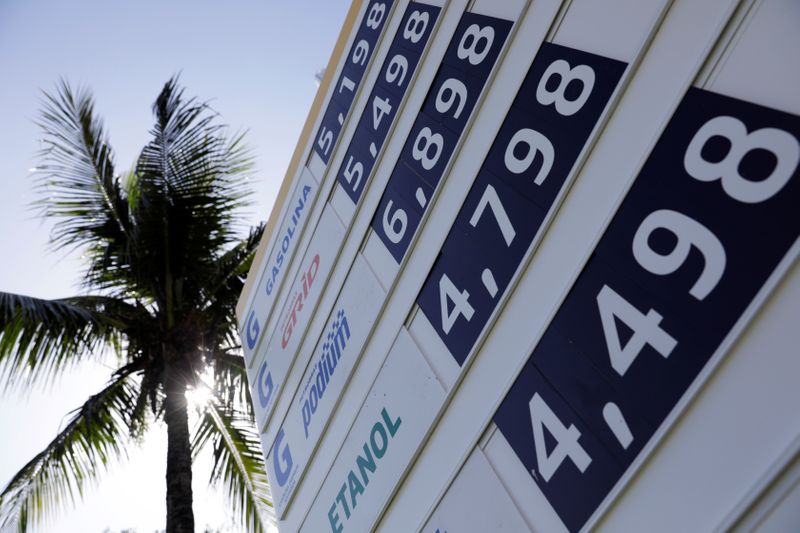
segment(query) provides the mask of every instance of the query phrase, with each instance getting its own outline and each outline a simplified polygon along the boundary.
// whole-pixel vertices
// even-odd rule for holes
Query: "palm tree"
[[[239,344],[234,309],[264,227],[251,228],[244,239],[242,210],[251,194],[247,179],[253,162],[239,135],[229,137],[207,105],[185,97],[175,78],[168,80],[153,106],[155,124],[132,172],[116,175],[112,151],[100,120],[95,116],[92,95],[61,82],[54,94],[45,94],[39,123],[44,141],[38,183],[42,198],[36,203],[44,216],[53,221],[51,241],[55,249],[80,250],[87,261],[80,292],[88,294],[53,300],[0,292],[0,377],[8,388],[45,383],[84,361],[113,359],[117,365],[106,386],[77,408],[50,444],[20,469],[0,494],[0,530],[14,525],[22,531],[50,516],[64,501],[74,503],[87,484],[98,479],[111,461],[120,460],[153,422],[166,422],[168,440],[166,478],[167,532],[195,531],[192,504],[192,460],[204,446],[213,446],[212,483],[222,483],[243,526],[260,532],[271,514],[266,476]],[[211,373],[213,397],[203,407],[191,435],[186,391],[206,387]]]

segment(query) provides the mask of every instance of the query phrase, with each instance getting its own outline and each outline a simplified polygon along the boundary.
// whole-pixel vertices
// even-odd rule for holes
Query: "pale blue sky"
[[[50,298],[76,294],[80,257],[49,254],[47,243],[49,227],[38,220],[29,206],[35,197],[28,169],[36,165],[37,131],[33,123],[39,107],[41,90],[52,90],[59,76],[90,87],[114,147],[118,168],[130,168],[147,138],[151,120],[150,106],[165,81],[178,71],[189,94],[212,100],[212,105],[234,129],[250,129],[248,138],[257,156],[256,202],[252,221],[266,220],[316,90],[314,73],[325,66],[351,0],[261,1],[159,0],[0,0],[0,219],[0,247],[5,253],[0,265],[0,290]],[[141,533],[164,528],[164,459],[166,447],[163,436],[155,431],[152,438],[105,482],[90,492],[84,502],[46,529],[47,533],[86,532],[135,528]],[[65,414],[102,386],[110,370],[99,367],[73,373],[53,388],[24,397],[0,395],[0,484],[4,485],[17,469],[54,437]],[[208,466],[199,465],[195,478],[196,525],[226,526],[223,495],[204,492]]]

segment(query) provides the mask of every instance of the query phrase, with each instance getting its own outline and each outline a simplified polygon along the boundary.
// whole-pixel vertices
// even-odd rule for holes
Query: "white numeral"
[[[437,111],[443,114],[450,110],[454,103],[458,100],[455,112],[452,114],[455,119],[459,118],[465,106],[467,97],[467,89],[464,83],[454,78],[448,78],[442,85],[437,93],[435,105]]]
[[[459,44],[457,51],[457,57],[460,59],[467,59],[471,65],[478,65],[485,59],[491,49],[494,38],[494,30],[490,25],[482,28],[477,24],[473,24],[468,27]]]
[[[418,43],[425,31],[429,22],[429,14],[425,12],[414,11],[410,16],[403,32],[403,38],[409,40],[413,43]]]
[[[528,128],[523,128],[515,133],[508,145],[505,152],[504,162],[509,171],[515,174],[520,174],[526,171],[532,163],[537,153],[541,153],[543,161],[542,165],[534,180],[534,184],[541,185],[547,177],[553,165],[555,153],[554,148],[552,144],[547,137],[536,131]],[[527,145],[524,157],[518,158],[515,154],[516,149],[522,144]]]
[[[646,315],[605,284],[596,297],[603,330],[612,368],[623,377],[645,345],[649,344],[661,355],[665,358],[669,356],[677,344],[676,340],[658,326],[663,317],[651,308]],[[623,348],[621,344],[616,323],[617,318],[634,332]]]
[[[443,274],[439,282],[440,304],[441,310],[442,328],[445,334],[449,334],[452,327],[459,316],[463,315],[467,321],[471,320],[474,313],[474,308],[468,303],[469,293],[467,290],[459,291],[446,274]],[[452,314],[449,310],[448,302],[453,302],[453,307]]]
[[[689,144],[684,159],[684,165],[688,174],[698,180],[708,182],[720,180],[723,190],[732,198],[744,203],[757,203],[767,200],[780,191],[793,175],[800,160],[800,144],[794,136],[786,131],[774,128],[764,128],[748,133],[743,121],[730,116],[718,116],[705,123],[697,132]],[[759,149],[771,152],[777,160],[775,167],[767,177],[754,181],[745,178],[739,171],[739,166],[748,152]],[[701,151],[710,139],[717,136],[727,139],[731,147],[722,161],[714,162],[706,160]]]
[[[366,21],[366,26],[373,29],[377,29],[382,21],[385,13],[386,6],[383,3],[379,4],[377,3],[372,5]]]
[[[390,219],[389,214],[393,205],[393,201],[389,200],[388,202],[382,218],[384,233],[391,242],[396,244],[400,242],[403,237],[406,230],[408,220],[406,212],[400,208],[396,209]]]
[[[387,69],[385,78],[388,83],[394,83],[397,79],[397,85],[401,87],[404,82],[408,68],[408,62],[404,55],[398,54],[391,59]]]
[[[375,130],[377,130],[384,115],[387,115],[391,113],[392,109],[388,98],[382,98],[376,95],[373,101],[373,126]]]
[[[352,56],[352,62],[363,66],[369,54],[369,43],[365,40],[361,39],[357,44],[354,49]]]
[[[567,457],[572,461],[581,473],[585,472],[591,462],[591,458],[578,441],[581,435],[579,430],[572,424],[568,427],[563,424],[538,393],[534,393],[529,403],[538,471],[545,482],[549,481]],[[547,443],[544,432],[545,427],[557,443],[550,453],[547,452]],[[536,472],[533,473],[536,478]]]
[[[704,226],[686,215],[671,210],[663,209],[652,213],[643,220],[636,232],[632,245],[634,257],[643,268],[656,275],[666,275],[675,272],[687,259],[693,245],[702,253],[704,260],[704,269],[688,293],[701,301],[716,287],[724,272],[726,264],[726,254],[724,248],[716,236]],[[652,249],[649,244],[649,237],[658,229],[667,230],[678,239],[674,247],[668,254],[662,254]]]
[[[345,178],[354,191],[358,189],[363,173],[363,166],[361,162],[356,162],[353,156],[351,156],[346,165],[343,173]],[[354,179],[356,183],[353,183]]]
[[[343,88],[345,88],[350,91],[352,92],[353,91],[355,87],[355,83],[354,81],[349,79],[348,77],[343,75],[341,81],[338,91],[340,93],[341,93]]]
[[[587,65],[581,65],[571,68],[567,61],[560,59],[550,64],[542,76],[536,91],[536,98],[539,103],[545,106],[554,104],[558,113],[565,116],[571,116],[580,110],[589,98],[595,82],[595,71]],[[579,80],[582,85],[580,96],[572,100],[566,98],[565,91],[573,80]],[[548,91],[547,86],[548,81],[555,75],[559,76],[559,83],[554,91]]]
[[[438,133],[434,134],[429,127],[424,127],[419,133],[412,147],[412,157],[421,164],[425,170],[429,170],[433,168],[441,155],[443,147],[444,140],[442,135]],[[433,149],[433,155],[429,155],[431,146]]]
[[[475,228],[479,220],[487,205],[489,206],[497,222],[507,246],[509,247],[515,236],[515,231],[511,222],[494,187],[490,184],[488,184],[470,220],[470,224]]]
[[[329,130],[323,126],[320,132],[320,136],[317,142],[317,144],[320,149],[326,155],[327,155],[331,147],[333,140],[333,132]]]

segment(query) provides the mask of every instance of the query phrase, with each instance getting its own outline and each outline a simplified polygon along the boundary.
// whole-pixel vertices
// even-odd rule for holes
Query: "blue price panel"
[[[327,165],[332,149],[335,145],[346,117],[352,104],[356,92],[390,13],[393,0],[372,0],[367,7],[357,34],[350,49],[346,63],[341,72],[332,96],[322,120],[314,145],[314,150]]]
[[[796,211],[800,196],[800,117],[692,87],[688,91],[574,285],[529,360],[527,374],[535,372],[539,381],[520,375],[495,416],[497,424],[559,515],[572,531],[583,526],[676,405],[800,235],[800,219]]]
[[[383,65],[366,107],[362,115],[338,174],[337,179],[354,204],[358,203],[372,169],[412,78],[439,14],[441,8],[421,3],[411,2],[407,8]]]
[[[624,72],[626,64],[619,61],[545,42],[537,54],[471,189],[449,233],[441,252],[418,297],[418,304],[458,363],[463,364],[497,305],[574,166]]]
[[[449,44],[442,62],[404,146],[372,222],[372,227],[396,261],[400,263],[440,180],[510,31],[513,22],[468,12],[463,15]]]

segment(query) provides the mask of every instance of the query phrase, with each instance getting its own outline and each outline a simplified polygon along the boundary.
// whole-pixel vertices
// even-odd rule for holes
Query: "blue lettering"
[[[376,422],[371,429],[369,437],[363,445],[363,455],[359,454],[356,458],[356,467],[361,478],[360,481],[355,472],[355,469],[351,469],[348,474],[328,512],[328,517],[333,533],[341,533],[344,528],[338,510],[340,504],[344,510],[345,520],[349,520],[350,516],[357,506],[357,497],[363,494],[369,483],[369,476],[367,472],[374,474],[377,468],[377,463],[387,452],[389,440],[395,436],[402,422],[401,418],[392,419],[384,407],[381,411],[381,419]],[[350,507],[345,497],[345,493],[349,489]]]
[[[254,348],[259,336],[260,332],[260,326],[256,317],[255,316],[255,312],[251,311],[249,315],[247,324],[246,329],[246,337],[248,348],[252,350]]]
[[[309,397],[309,401],[311,409],[312,414],[316,412],[317,407],[319,398],[317,389],[315,385],[313,385],[310,392]]]
[[[291,219],[292,226],[288,227],[282,241],[276,257],[275,264],[272,269],[272,278],[267,283],[266,289],[267,295],[271,295],[277,277],[280,272],[280,268],[284,261],[286,252],[287,252],[292,241],[296,228],[299,223],[308,195],[311,191],[311,187],[307,185],[303,187],[303,196],[299,199],[298,204]]]
[[[295,209],[293,219],[293,221],[296,225],[299,218],[300,216],[304,207],[304,202],[305,198],[301,199],[298,205]]]
[[[377,459],[381,459],[385,453],[388,446],[387,434],[383,425],[380,421],[375,423],[371,431],[370,440],[371,447],[374,454]],[[379,447],[376,441],[376,435],[380,435],[381,444]]]
[[[390,436],[393,438],[401,424],[402,420],[401,418],[397,418],[394,422],[392,422],[386,408],[383,408],[381,412],[382,418],[385,424],[389,431]]]
[[[279,486],[283,487],[289,479],[289,475],[293,464],[291,453],[288,444],[285,445],[282,451],[280,451],[281,443],[284,437],[284,430],[281,429],[275,441],[274,448],[275,452],[273,455],[273,464],[276,474],[276,481]],[[284,467],[281,467],[280,463],[280,459],[283,459]]]
[[[349,519],[351,513],[346,501],[344,497],[344,493],[347,488],[345,483],[343,484],[339,492],[336,497],[336,500],[340,502],[344,508],[345,514],[346,519]]]
[[[350,336],[350,330],[344,310],[339,310],[328,334],[326,341],[322,347],[322,353],[316,363],[317,369],[316,379],[312,376],[308,378],[306,388],[308,395],[303,404],[302,414],[305,435],[307,439],[309,435],[308,429],[312,419],[312,415],[316,413],[318,404],[322,399],[339,360]]]
[[[321,398],[325,391],[328,383],[328,378],[326,374],[323,370],[324,366],[323,361],[319,361],[317,368],[317,377],[315,382],[319,397]]]
[[[273,285],[273,280],[271,279],[267,281],[266,291],[267,295],[270,295],[272,291]]]
[[[305,437],[307,440],[308,436],[308,427],[310,423],[311,419],[311,413],[309,404],[307,399],[304,403],[302,410],[302,415],[304,427]]]
[[[364,456],[359,455],[356,460],[356,464],[365,486],[368,486],[369,481],[369,477],[366,471],[368,470],[370,473],[374,473],[376,469],[376,463],[368,444],[364,442],[363,448]]]
[[[286,252],[295,232],[295,228],[291,227],[287,229],[287,234],[284,239],[283,250],[285,252]]]
[[[358,479],[352,470],[348,473],[348,481],[349,491],[352,509],[355,510],[357,504],[356,500],[357,496],[364,493],[364,487]]]
[[[332,533],[342,533],[344,527],[339,523],[340,519],[339,515],[336,509],[336,503],[334,502],[328,512],[328,516],[330,524],[332,529]]]
[[[260,404],[262,408],[265,408],[268,404],[271,398],[274,388],[271,373],[267,372],[267,363],[265,361],[260,368],[257,381],[258,381],[258,395]]]

